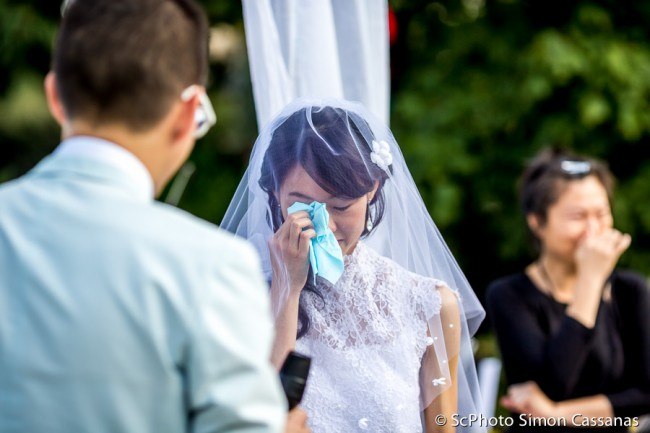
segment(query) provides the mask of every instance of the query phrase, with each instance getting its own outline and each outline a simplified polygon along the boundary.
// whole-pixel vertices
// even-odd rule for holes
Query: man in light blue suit
[[[204,89],[207,73],[207,24],[203,11],[191,0],[75,0],[67,8],[56,44],[53,70],[44,81],[50,110],[61,125],[64,139],[56,151],[25,176],[0,187],[0,433],[83,433],[280,432],[286,427],[286,405],[277,377],[269,362],[272,328],[266,290],[256,254],[249,245],[186,213],[153,200],[191,152],[197,134],[202,134],[214,119]],[[297,432],[306,432],[303,413],[293,414],[287,426]]]

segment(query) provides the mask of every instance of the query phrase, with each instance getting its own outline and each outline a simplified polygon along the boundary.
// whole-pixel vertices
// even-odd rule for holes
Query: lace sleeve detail
[[[448,285],[443,281],[432,278],[423,277],[416,275],[412,275],[413,279],[411,298],[412,308],[418,318],[425,321],[435,315],[439,315],[442,304],[442,298],[439,289]]]

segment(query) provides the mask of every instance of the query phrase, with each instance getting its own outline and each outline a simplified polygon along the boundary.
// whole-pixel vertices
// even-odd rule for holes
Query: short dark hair
[[[546,224],[548,208],[555,203],[571,181],[584,178],[592,175],[596,177],[606,190],[610,204],[613,198],[614,178],[611,172],[605,164],[595,159],[577,155],[565,150],[557,148],[545,148],[540,151],[526,167],[519,181],[519,196],[521,209],[524,215],[536,215],[541,224]]]
[[[71,118],[82,118],[96,124],[115,122],[123,123],[135,131],[146,130],[164,117],[174,99],[179,97],[184,88],[193,84],[206,85],[208,68],[208,21],[202,8],[192,0],[72,0],[65,8],[60,30],[57,37],[53,62],[57,88],[67,116]]]

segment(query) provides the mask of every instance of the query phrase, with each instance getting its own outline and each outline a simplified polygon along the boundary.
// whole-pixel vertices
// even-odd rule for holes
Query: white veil
[[[311,100],[301,99],[293,102],[263,128],[253,148],[249,166],[225,215],[221,227],[247,239],[255,245],[261,257],[264,271],[269,281],[272,273],[268,241],[273,235],[272,222],[278,218],[279,204],[269,202],[269,194],[260,186],[267,150],[279,127],[286,129],[285,121],[292,124],[288,137],[286,161],[297,160],[302,164],[314,162],[318,157],[313,147],[319,147],[318,152],[330,152],[336,160],[327,175],[335,182],[343,176],[350,177],[352,170],[382,183],[383,204],[377,200],[371,203],[369,210],[372,219],[376,220],[383,206],[383,217],[362,240],[364,244],[382,256],[390,259],[412,273],[444,281],[457,295],[460,314],[458,341],[442,343],[445,337],[443,328],[449,325],[441,320],[440,313],[427,316],[429,331],[436,341],[427,349],[421,373],[420,387],[422,407],[427,407],[439,394],[450,386],[457,386],[459,416],[481,413],[480,393],[475,368],[471,343],[471,337],[477,329],[484,316],[484,311],[429,214],[406,165],[404,158],[390,130],[359,104],[340,100]],[[387,142],[392,158],[389,170],[383,170],[371,156],[373,142]],[[354,142],[356,157],[361,164],[347,165],[340,143],[350,139]],[[335,113],[334,123],[345,126],[336,133],[329,133],[327,125],[323,127],[321,116],[326,111]],[[445,360],[458,356],[457,383],[452,383]],[[441,376],[445,378],[441,386],[432,386],[432,380]],[[459,431],[475,431],[484,429],[458,427]],[[451,347],[459,353],[448,353]],[[271,172],[281,168],[271,167]],[[332,185],[323,187],[327,191]]]
[[[286,105],[298,97],[337,98],[360,101],[376,116],[388,124],[390,83],[389,70],[388,4],[385,0],[242,0],[250,68],[258,123],[260,130]]]

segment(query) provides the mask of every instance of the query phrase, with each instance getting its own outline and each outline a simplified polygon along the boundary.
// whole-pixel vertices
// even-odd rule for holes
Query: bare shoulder
[[[440,313],[444,320],[446,318],[451,319],[459,315],[460,307],[460,303],[461,299],[457,291],[451,289],[446,283],[436,285],[436,289],[440,295],[441,304],[441,308]]]

